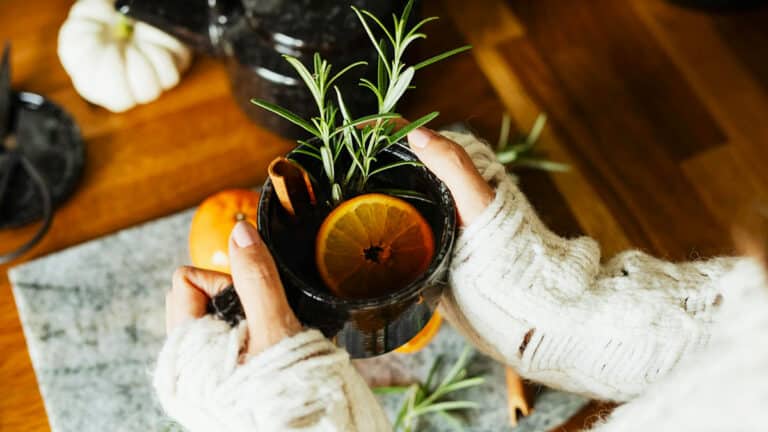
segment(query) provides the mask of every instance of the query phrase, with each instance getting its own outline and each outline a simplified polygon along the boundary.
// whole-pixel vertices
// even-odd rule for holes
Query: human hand
[[[301,331],[301,325],[288,304],[279,275],[271,254],[253,225],[247,222],[239,222],[232,231],[229,243],[229,252],[232,276],[223,273],[191,267],[181,267],[174,273],[172,289],[166,297],[166,325],[168,334],[177,326],[186,320],[199,318],[205,315],[207,305],[211,298],[233,283],[243,306],[249,335],[247,346],[247,354],[256,354],[270,347],[286,337],[291,336]]]
[[[429,129],[422,127],[410,132],[407,137],[411,149],[426,167],[445,183],[453,195],[460,221],[463,226],[469,225],[484,211],[494,198],[494,191],[479,173],[467,152],[460,145],[441,135]]]

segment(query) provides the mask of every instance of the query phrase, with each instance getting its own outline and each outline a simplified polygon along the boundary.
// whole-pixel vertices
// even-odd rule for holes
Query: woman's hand
[[[286,337],[291,336],[301,331],[302,327],[288,304],[276,266],[268,249],[254,227],[249,222],[239,222],[232,231],[229,244],[229,252],[232,275],[190,267],[180,267],[174,274],[172,288],[166,298],[166,324],[168,333],[184,321],[204,317],[209,300],[233,282],[244,309],[249,335],[247,354],[256,354],[270,347]]]
[[[466,151],[458,144],[426,128],[420,128],[408,133],[408,139],[411,149],[426,167],[445,183],[451,192],[455,201],[460,221],[463,226],[469,225],[481,214],[494,198],[494,191],[479,173]]]
[[[233,282],[243,305],[249,332],[248,353],[253,354],[260,352],[285,338],[301,331],[301,326],[288,304],[276,267],[269,251],[254,227],[246,222],[240,222],[234,227],[230,240],[230,258],[232,275],[189,267],[180,267],[174,275],[173,286],[166,299],[166,325],[169,333],[177,326],[186,320],[204,317],[208,301]],[[462,225],[469,225],[481,214],[493,199],[494,191],[482,177],[475,167],[470,157],[460,145],[426,128],[420,128],[408,134],[408,140],[412,150],[431,171],[446,183],[454,198]]]

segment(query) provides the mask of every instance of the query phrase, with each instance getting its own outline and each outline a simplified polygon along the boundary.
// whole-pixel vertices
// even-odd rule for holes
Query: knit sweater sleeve
[[[517,369],[522,376],[558,388],[596,398],[623,401],[634,397],[676,365],[681,358],[705,344],[708,340],[713,311],[720,302],[719,279],[733,264],[733,259],[723,258],[676,264],[660,260],[638,251],[626,251],[601,264],[600,249],[594,240],[585,237],[572,239],[561,238],[544,226],[524,196],[487,146],[468,134],[445,133],[467,150],[481,173],[496,189],[496,196],[484,213],[460,234],[455,249],[450,274],[451,287],[444,295],[440,305],[450,321],[482,350]]]
[[[284,431],[363,431],[382,432],[391,430],[385,415],[370,390],[351,364],[347,353],[339,349],[315,330],[308,330],[286,339],[263,352],[243,361],[241,357],[247,331],[244,323],[235,328],[211,316],[187,322],[172,332],[161,351],[154,376],[154,386],[160,402],[167,414],[191,432],[231,431],[236,432]]]

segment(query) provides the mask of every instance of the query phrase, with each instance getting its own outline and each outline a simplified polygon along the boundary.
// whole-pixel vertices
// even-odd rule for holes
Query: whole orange
[[[191,223],[189,235],[189,249],[191,261],[194,266],[206,269],[229,273],[228,242],[231,231],[238,221],[245,220],[256,224],[259,196],[259,192],[243,189],[232,189],[222,191],[211,196],[204,200],[196,210]]]

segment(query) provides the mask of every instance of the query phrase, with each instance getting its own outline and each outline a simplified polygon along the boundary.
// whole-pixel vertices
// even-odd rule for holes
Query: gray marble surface
[[[152,365],[164,338],[164,298],[173,268],[187,262],[186,238],[192,212],[188,211],[98,239],[11,269],[10,276],[27,343],[53,432],[154,431],[178,430],[159,410],[150,385]],[[435,356],[442,353],[449,364],[461,352],[464,342],[449,326],[444,325],[436,340],[422,352],[412,355],[393,354],[355,364],[371,379],[380,382],[394,377],[398,380],[423,379]],[[476,353],[471,361],[470,373],[482,373],[487,379],[486,384],[456,396],[480,402],[483,408],[466,414],[467,431],[508,431],[503,367]],[[535,401],[535,410],[515,431],[548,431],[568,418],[587,402],[583,398],[542,388]],[[391,395],[381,399],[389,414],[393,418],[401,396]],[[443,431],[446,425],[426,421],[417,430]]]

